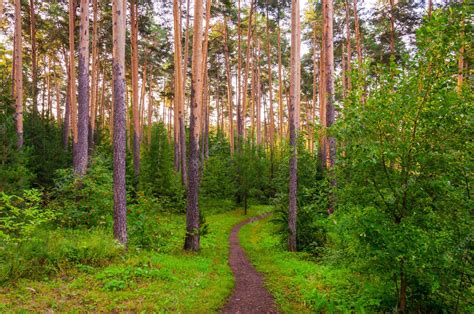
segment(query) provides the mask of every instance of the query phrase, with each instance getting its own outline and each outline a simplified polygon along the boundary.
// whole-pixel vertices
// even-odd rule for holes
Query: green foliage
[[[97,266],[104,265],[123,252],[123,247],[113,240],[112,236],[100,229],[84,230],[54,230],[38,229],[25,241],[15,244],[10,244],[0,247],[0,282],[4,282],[21,278],[27,278],[40,280],[50,275],[56,274],[76,265],[86,265]]]
[[[28,167],[28,159],[31,151],[23,149],[20,152],[17,148],[17,137],[15,129],[15,122],[13,116],[15,111],[13,99],[11,97],[9,89],[3,87],[8,85],[2,85],[0,92],[0,191],[7,193],[18,193],[22,190],[31,187],[31,183],[35,176]]]
[[[174,171],[173,164],[173,152],[172,147],[167,138],[167,131],[162,123],[152,125],[152,134],[151,145],[142,152],[141,171],[139,186],[139,190],[145,191],[146,195],[152,196],[158,199],[163,208],[167,209],[171,209],[178,212],[184,212],[185,208],[184,189],[181,183],[180,175]]]
[[[38,191],[33,189],[34,190],[25,190],[22,196],[10,195],[0,192],[0,244],[16,244],[31,240],[32,234],[38,226],[48,222],[55,218],[55,214],[51,210],[40,206],[41,198],[42,194]]]
[[[102,154],[97,154],[92,158],[90,166],[85,176],[80,178],[74,174],[72,169],[68,169],[58,170],[55,182],[55,187],[51,195],[51,201],[50,206],[53,210],[63,213],[59,218],[59,223],[64,226],[70,227],[87,226],[85,227],[100,226],[104,226],[111,221],[111,217],[113,210],[112,170],[110,157]]]
[[[461,43],[457,42],[459,29],[455,21],[462,13],[451,9],[438,14],[418,31],[417,43],[421,51],[411,60],[397,68],[378,67],[377,85],[364,105],[354,101],[344,109],[336,131],[344,153],[339,155],[337,200],[339,204],[334,217],[336,223],[330,232],[334,248],[339,255],[338,261],[365,275],[380,278],[389,289],[383,296],[379,294],[380,302],[376,310],[396,309],[402,280],[406,279],[409,311],[467,311],[473,305],[468,305],[469,286],[472,275],[472,221],[470,208],[474,207],[469,190],[473,164],[468,152],[472,150],[472,123],[469,113],[472,109],[472,90],[466,86],[463,93],[457,93],[455,78],[457,60],[456,53]]]

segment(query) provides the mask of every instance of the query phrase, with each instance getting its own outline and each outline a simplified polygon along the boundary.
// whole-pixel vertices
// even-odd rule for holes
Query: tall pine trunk
[[[202,0],[196,0],[194,4],[194,14],[195,18],[193,30],[193,43],[191,89],[190,127],[190,145],[189,162],[188,185],[187,201],[186,222],[186,234],[184,248],[186,250],[198,251],[200,247],[200,219],[198,203],[199,181],[199,146],[200,124],[199,125],[202,103],[202,44],[203,34],[202,19],[198,17],[203,16],[203,7]]]
[[[36,36],[36,22],[35,5],[34,0],[30,0],[30,26],[31,48],[32,84],[32,99],[33,113],[38,114],[37,101],[38,91],[37,80],[38,76],[37,65],[37,59]]]
[[[113,139],[114,161],[114,171],[113,175],[114,187],[114,237],[125,246],[127,243],[127,220],[126,197],[126,183],[125,179],[126,171],[126,132],[125,117],[126,113],[125,102],[125,34],[126,30],[125,21],[125,16],[126,8],[124,0],[113,0],[113,11],[112,15],[113,21],[113,94],[114,126]]]
[[[75,59],[75,27],[76,5],[76,0],[70,0],[69,3],[69,62],[70,98],[70,124],[72,129],[73,139],[73,151],[75,151],[78,137],[77,120],[76,80]]]
[[[135,185],[137,182],[140,170],[140,124],[139,101],[138,78],[138,13],[137,0],[132,0],[131,5],[131,46],[132,84],[132,101],[133,123],[133,160]]]
[[[98,91],[98,74],[99,70],[98,63],[98,50],[97,46],[98,36],[98,27],[97,23],[98,7],[98,0],[93,0],[93,15],[92,48],[92,60],[91,75],[90,112],[90,124],[89,145],[89,149],[93,149],[94,143],[94,138],[96,126],[96,119]]]
[[[80,26],[78,71],[78,123],[77,127],[78,131],[77,147],[74,153],[74,170],[76,174],[82,176],[86,173],[88,161],[88,146],[89,114],[89,0],[81,0],[80,13],[81,13]]]
[[[290,251],[297,251],[297,163],[297,146],[298,126],[297,115],[300,99],[300,25],[299,0],[292,0],[291,13],[291,43],[290,62],[291,66],[290,79],[290,93],[289,116],[290,140],[290,147],[291,153],[289,165],[289,203],[288,226],[289,230],[288,247]]]
[[[251,46],[252,30],[252,19],[254,8],[254,0],[251,1],[249,12],[247,35],[246,63],[244,73],[243,83],[242,104],[241,125],[238,127],[242,130],[238,133],[243,135],[242,136],[244,139],[246,135],[246,125],[247,101],[248,77],[249,73],[250,61]]]
[[[233,120],[233,106],[232,101],[233,97],[232,96],[232,82],[230,62],[229,51],[227,31],[227,17],[224,12],[224,28],[223,32],[224,40],[224,51],[225,61],[227,80],[227,93],[228,115],[229,131],[230,149],[230,153],[232,157],[234,153],[234,143]]]
[[[15,8],[14,23],[15,27],[14,32],[14,87],[15,109],[15,117],[17,140],[17,148],[22,149],[24,143],[23,132],[23,58],[22,43],[21,12],[21,0],[14,0]]]

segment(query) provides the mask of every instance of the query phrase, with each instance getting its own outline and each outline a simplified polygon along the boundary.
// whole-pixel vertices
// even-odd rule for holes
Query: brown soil
[[[235,285],[234,290],[227,303],[220,313],[240,313],[244,314],[251,313],[279,313],[276,306],[273,298],[264,286],[264,282],[261,274],[257,272],[248,259],[244,251],[240,245],[238,237],[238,233],[241,227],[249,223],[268,217],[269,213],[242,221],[233,228],[229,240],[230,246],[229,263],[235,276]]]

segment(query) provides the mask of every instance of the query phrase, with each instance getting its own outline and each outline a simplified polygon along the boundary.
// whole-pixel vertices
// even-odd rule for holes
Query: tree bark
[[[64,150],[68,150],[69,141],[70,129],[70,125],[71,105],[70,107],[71,97],[70,93],[71,89],[70,85],[71,83],[70,74],[70,70],[69,66],[67,62],[67,56],[65,52],[64,51],[64,56],[66,64],[67,80],[66,92],[65,111],[63,123],[63,146]]]
[[[261,117],[261,95],[260,72],[260,40],[257,40],[257,46],[256,65],[255,63],[256,70],[256,87],[255,92],[256,120],[256,125],[257,145],[261,145],[262,144],[262,140]]]
[[[327,60],[326,53],[327,29],[326,25],[327,23],[327,19],[326,15],[327,7],[326,2],[329,0],[322,0],[322,14],[323,18],[322,23],[322,33],[320,54],[319,85],[319,113],[321,128],[319,136],[319,140],[318,159],[321,171],[324,171],[326,169],[327,161],[327,146],[326,129],[327,125],[326,110],[326,102],[327,98],[326,83],[327,78],[326,75],[326,66]]]
[[[124,245],[127,245],[127,220],[126,197],[126,183],[125,179],[126,171],[126,138],[125,117],[126,113],[125,102],[125,34],[126,30],[125,21],[125,4],[124,0],[113,0],[113,82],[114,87],[113,90],[114,95],[113,99],[114,121],[113,143],[114,149],[114,171],[113,175],[114,187],[114,238]]]
[[[279,131],[280,141],[282,142],[284,137],[284,133],[283,110],[283,87],[282,64],[281,41],[281,33],[280,22],[278,19],[278,39],[277,41],[278,45],[277,49],[278,55],[278,88],[279,116]]]
[[[138,78],[138,15],[137,0],[132,0],[130,8],[131,8],[131,45],[132,85],[132,100],[133,122],[133,155],[134,173],[135,185],[137,182],[140,170],[140,124],[139,101]]]
[[[238,15],[237,13],[238,20],[237,28],[238,38],[238,59],[237,82],[237,123],[238,143],[239,147],[243,134],[243,129],[242,125],[243,121],[242,110],[241,99],[242,95],[241,76],[242,65],[241,48],[241,16],[240,18],[241,10],[241,2],[242,1],[238,0]]]
[[[334,124],[335,120],[334,95],[334,64],[333,41],[333,0],[326,0],[326,20],[327,18],[326,27],[326,47],[325,78],[326,116],[326,125],[329,129]],[[336,155],[336,140],[334,136],[327,136],[327,146],[326,150],[327,156],[327,168],[331,170],[330,174],[331,178],[331,184],[335,186],[335,180],[332,168],[334,167]],[[334,209],[334,202],[331,194],[330,196],[328,212],[330,215]]]
[[[351,47],[350,26],[350,18],[349,20],[350,13],[350,9],[348,0],[345,0],[345,10],[346,16],[345,14],[346,30],[346,53],[347,55],[345,71],[346,81],[345,83],[346,87],[346,96],[350,92],[352,88],[351,75],[351,67],[352,51]]]
[[[81,0],[80,12],[81,12],[80,28],[79,47],[78,74],[78,123],[77,127],[78,131],[77,148],[74,153],[74,170],[77,175],[82,176],[86,173],[88,160],[88,146],[89,114],[89,0]]]
[[[230,149],[230,153],[232,157],[234,153],[234,143],[233,120],[233,109],[232,98],[233,100],[232,93],[232,81],[230,63],[229,50],[227,34],[227,17],[224,12],[224,27],[223,31],[224,41],[224,51],[226,68],[227,80],[227,93],[228,115],[229,131]]]
[[[292,0],[291,13],[291,48],[290,57],[291,67],[289,117],[290,139],[290,145],[291,153],[289,165],[289,209],[288,224],[289,230],[288,247],[289,251],[297,251],[297,147],[298,123],[296,115],[300,100],[300,45],[301,41],[300,36],[300,25],[299,0]]]
[[[33,113],[38,114],[37,101],[38,91],[37,80],[38,76],[37,69],[37,59],[36,36],[36,22],[35,5],[34,0],[30,0],[30,26],[31,48],[31,52],[32,74],[32,99]],[[2,0],[0,2],[4,2]]]
[[[151,134],[152,128],[152,119],[154,107],[153,103],[152,88],[152,84],[153,80],[151,77],[149,84],[148,104],[147,113],[147,143],[150,148],[151,144],[151,138],[152,132]]]
[[[271,55],[271,46],[269,26],[268,0],[266,2],[266,24],[267,46],[267,61],[268,71],[269,105],[269,124],[270,122],[269,131],[269,135],[270,147],[273,151],[274,141],[275,143],[274,135],[275,123],[274,119],[273,100],[273,85]]]
[[[96,120],[98,88],[98,73],[99,69],[98,64],[98,50],[97,46],[98,36],[98,28],[97,24],[98,12],[98,5],[97,0],[93,0],[93,15],[92,48],[92,60],[91,75],[90,114],[90,125],[89,144],[89,148],[92,149],[94,145],[94,138],[96,126]]]
[[[251,0],[249,11],[248,27],[247,32],[247,41],[246,58],[246,62],[243,81],[242,109],[241,126],[240,125],[241,131],[242,137],[245,138],[246,134],[246,126],[247,100],[248,77],[250,62],[251,43],[252,33],[252,19],[254,8],[254,2],[255,1]]]
[[[69,58],[70,80],[70,122],[71,126],[73,135],[73,146],[77,144],[78,137],[77,120],[77,115],[76,90],[75,54],[74,56],[75,48],[75,26],[76,4],[76,0],[70,0],[69,3]],[[75,150],[74,146],[73,151]]]
[[[202,0],[195,0],[194,7],[194,16],[196,17],[194,22],[193,41],[192,68],[190,124],[190,148],[189,163],[188,186],[187,200],[186,223],[186,234],[184,248],[186,250],[198,251],[200,247],[200,237],[199,233],[200,225],[200,219],[198,203],[199,181],[199,152],[200,118],[202,102],[202,44],[203,34],[202,19],[198,17],[203,16],[203,7]]]
[[[22,43],[21,10],[21,0],[15,0],[15,9],[14,22],[15,26],[14,35],[14,85],[15,111],[15,117],[17,140],[17,148],[22,149],[24,143],[23,132],[23,58]]]

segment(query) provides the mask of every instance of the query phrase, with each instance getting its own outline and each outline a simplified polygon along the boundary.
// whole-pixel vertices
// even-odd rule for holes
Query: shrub
[[[0,192],[0,243],[13,244],[17,244],[22,242],[31,240],[31,236],[37,227],[54,219],[55,215],[50,209],[41,207],[40,204],[42,194],[37,190],[33,189],[31,190],[25,190],[22,196],[10,195]]]
[[[123,252],[123,248],[120,244],[116,242],[110,234],[101,229],[79,230],[56,230],[38,229],[32,235],[28,241],[14,244],[9,244],[0,248],[0,282],[4,282],[24,277],[32,279],[43,279],[44,277],[75,266],[80,265],[100,266],[106,264]]]
[[[55,187],[51,196],[52,200],[50,204],[51,208],[60,214],[59,221],[63,226],[72,227],[84,226],[88,227],[99,226],[104,226],[111,221],[111,217],[113,212],[113,183],[110,157],[100,154],[96,154],[92,159],[91,164],[85,176],[81,178],[75,176],[72,169],[65,169],[57,171],[57,177],[55,181]]]

